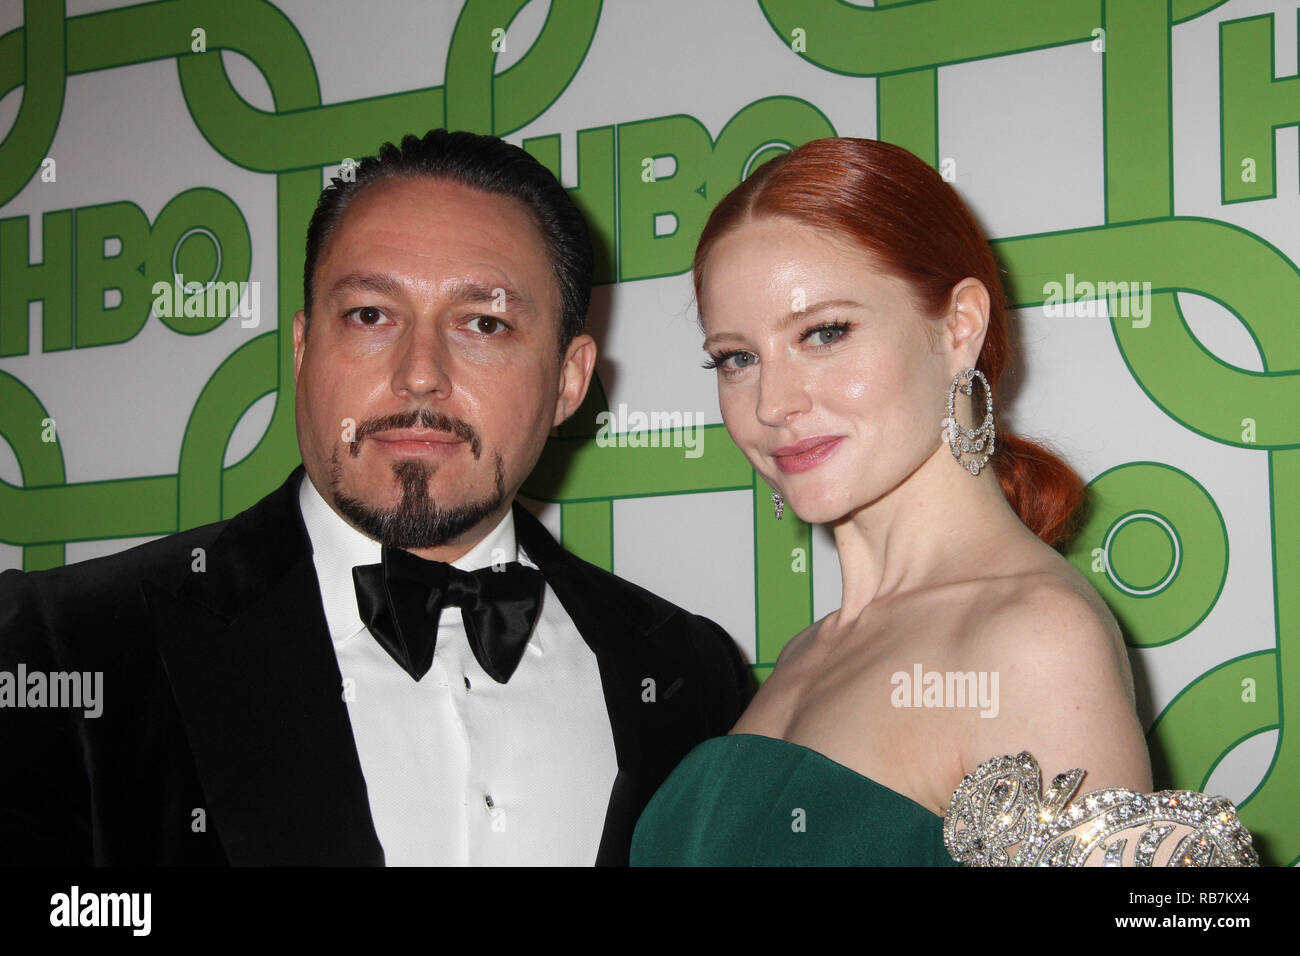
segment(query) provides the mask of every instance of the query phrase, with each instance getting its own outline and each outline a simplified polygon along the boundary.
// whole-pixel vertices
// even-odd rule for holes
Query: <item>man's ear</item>
[[[950,295],[950,309],[945,322],[943,340],[951,351],[964,357],[958,367],[963,368],[975,365],[982,348],[988,328],[990,309],[990,296],[984,284],[976,278],[968,277],[955,284]]]
[[[582,334],[575,337],[567,347],[561,366],[557,403],[552,427],[558,426],[576,412],[585,398],[594,369],[597,353],[596,343],[590,335]]]
[[[293,368],[294,382],[296,387],[299,375],[299,371],[303,356],[303,351],[305,346],[306,320],[305,312],[300,310],[294,314],[293,327],[293,351],[294,355]]]

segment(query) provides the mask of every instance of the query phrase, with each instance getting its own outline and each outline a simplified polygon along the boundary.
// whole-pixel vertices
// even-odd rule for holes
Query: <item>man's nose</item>
[[[451,369],[451,355],[448,345],[436,323],[427,321],[414,324],[399,345],[399,352],[393,378],[393,390],[399,394],[405,393],[415,397],[433,395],[445,398],[452,390]]]
[[[795,416],[810,409],[812,404],[808,392],[806,377],[800,374],[799,369],[783,358],[773,358],[760,364],[757,409],[757,417],[763,424],[775,427],[784,427]]]

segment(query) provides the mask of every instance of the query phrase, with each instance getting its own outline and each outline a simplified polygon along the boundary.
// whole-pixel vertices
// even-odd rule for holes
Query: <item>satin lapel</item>
[[[617,581],[561,548],[536,518],[516,502],[514,509],[517,541],[541,571],[597,659],[619,767],[612,791],[596,865],[627,865],[632,831],[647,801],[683,756],[707,735],[702,723],[700,664],[683,640],[675,640],[669,626],[676,609],[662,601],[650,601],[636,586]]]
[[[206,571],[191,574],[176,594],[153,582],[142,583],[155,623],[158,645],[188,737],[206,797],[209,825],[215,828],[232,865],[383,865],[383,854],[371,819],[366,788],[341,688],[341,677],[329,638],[310,547],[297,502],[301,465],[277,491],[231,520],[206,554]]]

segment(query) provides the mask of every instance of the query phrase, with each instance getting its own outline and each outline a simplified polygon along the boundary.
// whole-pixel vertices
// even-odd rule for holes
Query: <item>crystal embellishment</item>
[[[1030,752],[991,758],[961,780],[944,819],[944,842],[951,856],[959,863],[974,866],[1084,866],[1090,861],[1106,866],[1259,866],[1250,832],[1238,821],[1235,807],[1228,799],[1185,790],[1167,790],[1145,795],[1125,788],[1106,788],[1075,797],[1086,772],[1077,768],[1056,776],[1045,793],[1041,792],[1041,770]]]
[[[977,476],[995,452],[995,431],[991,390],[983,373],[971,366],[955,376],[948,392],[946,409],[947,415],[941,422],[943,440],[948,442],[951,451],[957,462],[969,471],[971,475]],[[971,397],[976,377],[982,382],[985,399],[985,415],[980,425],[972,429],[962,428],[958,423],[955,410],[955,395],[957,390]],[[987,445],[987,452],[981,457],[963,461],[961,454],[984,451]]]

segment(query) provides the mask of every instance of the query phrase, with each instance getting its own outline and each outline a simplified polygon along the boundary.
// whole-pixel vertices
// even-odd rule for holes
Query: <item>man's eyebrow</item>
[[[335,282],[330,289],[328,295],[333,298],[351,292],[371,292],[397,299],[405,293],[403,285],[390,275],[376,273],[349,273]]]
[[[445,285],[445,293],[456,300],[472,303],[504,302],[508,310],[531,307],[531,300],[512,287],[504,284],[488,285],[472,280],[456,280]]]
[[[871,309],[866,303],[849,299],[833,299],[820,301],[802,310],[792,311],[777,321],[777,328],[783,330],[789,326],[825,310],[833,308],[856,308]],[[723,331],[712,334],[705,339],[704,347],[707,351],[709,346],[729,341],[743,341],[744,337],[740,333]]]
[[[503,302],[507,310],[527,309],[531,307],[531,300],[511,286],[504,284],[490,285],[467,278],[448,282],[443,289],[444,294],[458,301],[469,303],[488,303]],[[335,282],[328,293],[332,299],[349,293],[360,292],[370,292],[396,299],[407,295],[407,288],[393,276],[381,273],[349,273]]]

